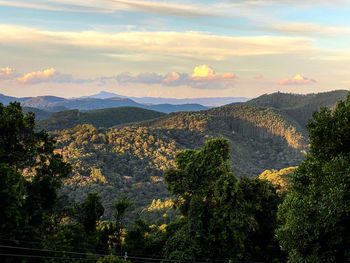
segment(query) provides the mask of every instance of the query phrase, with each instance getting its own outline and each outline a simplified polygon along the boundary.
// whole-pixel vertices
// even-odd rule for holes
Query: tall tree
[[[61,156],[54,153],[55,146],[55,142],[45,131],[35,132],[35,127],[34,114],[30,113],[24,115],[21,107],[19,103],[15,103],[5,106],[0,103],[0,204],[0,218],[1,222],[0,235],[14,239],[37,241],[41,242],[44,235],[50,228],[51,224],[50,217],[59,199],[57,190],[60,186],[62,181],[70,172],[70,165],[64,162]],[[11,258],[4,260],[11,262]]]
[[[79,220],[82,224],[84,227],[85,231],[89,234],[96,231],[96,225],[98,220],[100,219],[104,212],[104,208],[101,201],[99,196],[98,193],[89,193],[84,202],[82,203],[78,206]]]
[[[227,140],[223,139],[209,140],[202,149],[197,151],[193,150],[187,150],[179,154],[176,159],[177,163],[177,168],[166,171],[165,179],[169,190],[171,194],[178,197],[175,203],[185,217],[175,234],[168,239],[165,249],[167,256],[182,259],[197,259],[203,257],[222,257],[234,259],[241,258],[244,240],[242,224],[240,219],[244,217],[241,213],[244,210],[238,208],[244,205],[238,187],[237,180],[234,176],[228,164],[229,152],[229,145]],[[181,253],[177,252],[181,249]]]
[[[290,192],[279,209],[279,218],[281,225],[277,231],[277,235],[283,249],[288,253],[290,262],[350,262],[350,256],[350,153],[350,95],[348,95],[347,100],[339,102],[334,111],[324,108],[313,114],[313,118],[307,125],[310,141],[310,152],[291,178]]]

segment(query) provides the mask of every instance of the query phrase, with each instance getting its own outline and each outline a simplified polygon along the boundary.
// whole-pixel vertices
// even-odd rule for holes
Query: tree
[[[126,260],[112,255],[108,255],[97,261],[97,263],[128,263],[131,261],[126,261]]]
[[[22,175],[9,167],[5,164],[1,164],[0,169],[0,209],[1,213],[0,220],[0,232],[3,236],[5,233],[7,239],[15,238],[17,229],[21,227],[22,221],[22,217],[21,210],[24,203],[24,181]]]
[[[169,190],[171,194],[178,197],[175,203],[185,217],[175,234],[167,240],[165,250],[170,258],[185,259],[198,259],[202,257],[206,257],[213,258],[218,257],[232,259],[241,259],[244,241],[242,224],[243,212],[245,210],[239,208],[244,205],[238,187],[237,179],[234,176],[228,164],[229,152],[229,142],[225,139],[215,139],[207,142],[201,150],[185,150],[176,156],[177,168],[168,170],[165,174],[165,178]],[[177,251],[170,251],[177,246],[182,250],[179,254]]]
[[[122,253],[122,248],[121,250],[122,243],[123,229],[125,228],[124,217],[127,210],[132,204],[132,202],[128,199],[126,195],[125,194],[115,203],[114,208],[115,208],[114,213],[115,224],[114,226],[115,234],[116,232],[117,247],[120,247],[120,253]]]
[[[100,219],[104,212],[104,208],[101,201],[99,196],[98,193],[89,193],[84,202],[78,206],[79,220],[82,224],[83,225],[86,232],[86,233],[91,234],[91,233],[96,231],[96,225],[98,220]]]
[[[239,182],[239,188],[242,193],[244,202],[244,207],[246,218],[244,228],[245,228],[244,255],[244,260],[250,260],[268,262],[285,262],[285,254],[280,251],[278,241],[275,237],[275,231],[277,224],[276,217],[278,206],[282,201],[282,193],[279,192],[279,187],[274,186],[272,183],[266,180],[262,180],[257,177],[255,178],[249,178],[245,176],[241,176]]]
[[[147,251],[150,246],[150,240],[148,235],[146,235],[150,232],[150,228],[148,224],[142,219],[138,219],[134,222],[135,224],[132,228],[128,229],[126,236],[125,235],[126,250],[132,254],[135,253],[136,255],[139,254],[147,254]]]
[[[281,224],[277,231],[277,236],[283,249],[288,253],[290,262],[350,262],[350,256],[350,180],[350,94],[344,102],[339,102],[334,111],[324,108],[313,114],[313,119],[309,121],[307,128],[309,133],[310,153],[291,177],[290,192],[283,203],[279,208],[278,216]]]
[[[41,242],[44,236],[50,231],[51,225],[50,217],[52,214],[59,199],[58,189],[61,185],[63,178],[67,177],[71,170],[70,165],[64,162],[61,156],[54,153],[55,146],[55,142],[45,131],[35,132],[35,120],[33,112],[24,115],[20,103],[11,103],[7,107],[0,103],[0,209],[0,235],[14,239],[37,241]],[[4,262],[11,262],[11,259],[7,258]]]

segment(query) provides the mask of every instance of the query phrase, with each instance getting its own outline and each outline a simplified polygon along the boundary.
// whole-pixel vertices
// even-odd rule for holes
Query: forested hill
[[[267,101],[276,96],[293,96],[295,95],[277,93],[260,97],[260,105],[258,105],[259,98],[247,103],[238,103],[196,112],[182,112],[166,114],[158,118],[131,124],[125,124],[111,128],[98,128],[105,125],[94,123],[95,127],[91,125],[79,125],[72,129],[57,131],[53,133],[58,143],[57,152],[62,153],[65,158],[73,164],[73,176],[66,180],[65,193],[69,193],[73,198],[79,201],[83,200],[86,193],[93,191],[99,192],[106,208],[106,217],[109,218],[113,203],[119,198],[122,193],[126,193],[135,201],[136,213],[139,213],[155,199],[163,199],[169,197],[163,181],[164,171],[174,165],[174,160],[178,151],[189,148],[194,149],[200,149],[208,139],[220,137],[227,138],[230,143],[230,164],[235,175],[257,176],[265,170],[276,170],[299,165],[304,158],[307,150],[307,140],[305,127],[301,125],[302,119],[297,115],[293,116],[291,109],[302,111],[308,105],[324,106],[312,100],[312,95],[308,103],[301,104],[299,99],[295,99],[300,104],[294,108],[290,105],[284,109],[281,104],[272,107],[262,103],[263,99]],[[330,95],[329,99],[321,100],[336,104],[333,92],[313,96],[318,99]],[[303,117],[311,118],[312,111],[305,111]]]
[[[81,112],[78,110],[69,110],[53,113],[50,118],[42,120],[37,121],[37,129],[39,130],[44,129],[50,131],[56,130],[69,129],[73,128],[79,124],[90,124],[96,127],[111,127],[119,124],[123,124],[145,120],[153,119],[161,116],[165,114],[160,112],[134,107],[120,107],[116,108],[111,108]]]
[[[305,134],[305,127],[300,126],[296,121],[277,109],[238,103],[211,109],[206,111],[194,112],[186,112],[174,113],[152,120],[142,122],[136,125],[157,128],[187,130],[201,132],[205,132],[214,136],[216,135],[221,136],[239,134],[247,138],[253,137],[263,139],[278,137],[287,142],[288,145],[296,149],[305,149],[307,144]]]
[[[298,94],[289,94],[277,92],[277,93],[263,95],[257,98],[250,100],[248,104],[260,106],[265,107],[272,107],[280,110],[292,118],[299,123],[303,128],[307,123],[308,119],[310,119],[313,112],[318,111],[322,107],[334,108],[338,101],[346,98],[348,91],[344,90],[337,90],[329,92],[313,94],[302,95]]]

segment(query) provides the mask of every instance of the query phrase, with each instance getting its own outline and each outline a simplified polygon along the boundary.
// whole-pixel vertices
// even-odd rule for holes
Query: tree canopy
[[[290,262],[350,262],[350,238],[349,234],[350,228],[349,220],[350,216],[350,118],[350,94],[345,101],[339,102],[334,111],[324,108],[313,114],[313,118],[307,125],[310,141],[310,152],[306,159],[301,163],[291,178],[290,192],[279,209],[279,218],[281,225],[276,232],[283,250],[288,252]]]
[[[278,246],[273,233],[276,223],[276,213],[280,198],[274,186],[266,180],[252,179],[245,177],[238,180],[233,174],[228,162],[229,154],[229,142],[225,139],[215,139],[207,142],[201,150],[186,150],[178,154],[176,158],[177,167],[166,171],[165,178],[169,191],[176,199],[174,203],[184,216],[178,223],[170,228],[172,235],[167,239],[164,250],[167,257],[182,260],[191,260],[205,258],[215,259],[220,258],[238,260],[278,260],[284,257],[279,252]]]

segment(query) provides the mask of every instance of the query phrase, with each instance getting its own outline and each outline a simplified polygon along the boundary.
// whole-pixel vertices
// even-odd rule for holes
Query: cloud
[[[17,45],[38,49],[50,46],[51,50],[57,49],[61,53],[65,48],[69,49],[77,47],[82,50],[105,56],[105,54],[122,53],[137,53],[141,56],[146,55],[155,56],[159,56],[159,54],[171,56],[211,60],[223,60],[231,56],[247,56],[262,55],[285,54],[294,54],[307,53],[312,47],[313,40],[307,38],[276,36],[263,36],[241,37],[222,36],[197,32],[126,32],[108,33],[96,31],[64,32],[39,30],[34,28],[22,27],[10,25],[0,25],[0,44]]]
[[[319,82],[319,80],[313,79],[308,78],[302,75],[303,74],[299,74],[290,79],[288,78],[283,79],[279,81],[278,82],[279,85],[301,85],[310,84],[314,84]]]
[[[234,73],[216,74],[214,70],[210,67],[207,65],[201,65],[195,67],[192,75],[189,80],[191,82],[191,86],[195,88],[204,89],[226,89],[233,86],[233,80],[236,77]]]
[[[128,0],[106,0],[101,3],[101,0],[91,0],[87,1],[77,0],[38,0],[33,3],[28,3],[28,0],[0,0],[0,5],[10,6],[24,8],[29,8],[43,10],[74,12],[88,12],[111,13],[123,11],[135,11],[161,15],[190,18],[214,16],[221,15],[219,11],[215,11],[214,5],[210,8],[197,5],[166,3],[168,2],[150,1]]]
[[[333,1],[325,0],[310,0],[306,1],[300,0],[245,0],[235,1],[237,0],[233,1],[237,4],[244,5],[289,5],[299,7],[308,7],[317,6],[321,5],[326,6],[343,7],[345,4],[349,4],[349,0],[331,0]]]
[[[258,74],[254,76],[254,79],[263,79],[264,77],[260,74]]]
[[[346,26],[329,26],[316,23],[302,22],[293,22],[285,23],[281,22],[276,24],[260,28],[263,29],[262,30],[292,35],[305,35],[309,36],[313,35],[328,36],[342,36],[345,34],[350,33],[350,27]]]
[[[203,9],[203,7],[191,5],[180,4],[176,4],[164,2],[147,1],[123,0],[112,0],[112,2],[117,3],[124,5],[127,9],[156,14],[172,16],[184,17],[188,18],[201,17],[214,16],[219,14],[213,10],[207,9]]]
[[[207,80],[226,79],[231,79],[235,78],[235,74],[233,73],[220,74],[216,74],[214,70],[210,67],[206,65],[195,66],[192,76],[191,76],[193,80]]]
[[[26,74],[21,77],[17,78],[17,81],[24,84],[35,84],[43,82],[47,82],[51,80],[50,79],[54,78],[56,74],[56,70],[54,68],[50,68],[42,71],[31,72]]]
[[[147,72],[141,73],[135,76],[128,72],[124,72],[116,76],[115,79],[120,83],[134,83],[153,84],[157,84],[161,83],[164,77],[163,76],[156,73],[149,73]]]
[[[14,75],[14,70],[12,68],[8,67],[3,67],[5,68],[0,68],[0,79],[9,79],[13,77]]]
[[[113,78],[121,84],[135,83],[148,84],[158,84],[164,86],[187,86],[195,88],[204,89],[225,89],[233,86],[233,81],[236,77],[234,73],[216,74],[214,70],[210,67],[206,65],[195,66],[192,76],[186,73],[172,72],[165,75],[154,73],[141,73],[135,76],[128,72],[119,74]],[[105,76],[104,81],[107,79]]]
[[[193,78],[200,77],[198,78],[205,77],[210,77],[215,75],[215,74],[214,70],[210,67],[206,65],[202,65],[200,66],[196,66],[194,69],[194,73],[193,71],[192,78]]]
[[[88,83],[93,82],[96,80],[94,79],[81,79],[73,78],[73,76],[69,74],[63,74],[59,72],[57,72],[57,70],[53,68],[49,68],[42,71],[31,72],[23,75],[23,76],[17,78],[17,81],[22,84],[36,84],[45,82],[64,83],[74,83],[78,84],[83,83]]]

